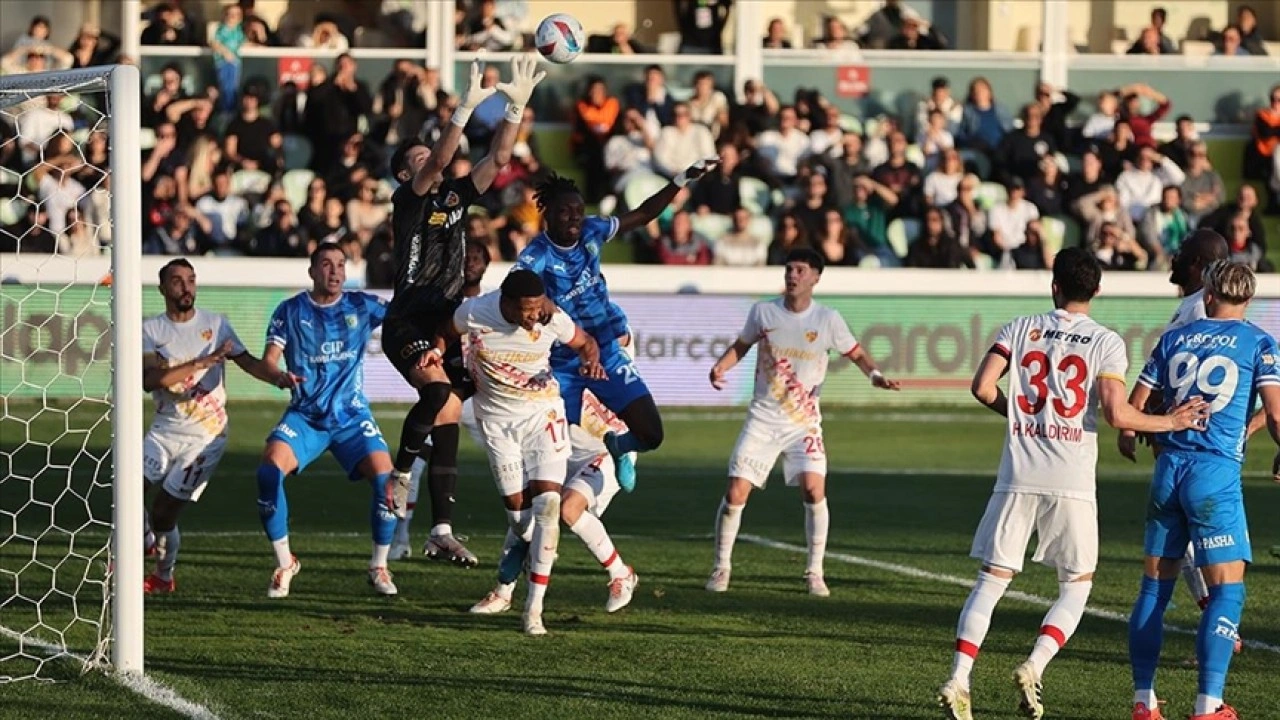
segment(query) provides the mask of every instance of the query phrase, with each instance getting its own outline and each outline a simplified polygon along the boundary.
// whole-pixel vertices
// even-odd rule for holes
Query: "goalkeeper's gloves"
[[[512,71],[512,81],[497,84],[497,90],[507,97],[508,102],[506,116],[506,121],[513,124],[521,123],[524,108],[528,103],[536,86],[546,77],[546,71],[536,71],[537,59],[531,52],[514,58],[511,63]]]
[[[497,91],[498,87],[482,88],[484,64],[478,60],[474,60],[470,67],[468,86],[460,96],[459,105],[454,111],[451,121],[460,127],[465,127],[474,109],[482,102]]]
[[[704,176],[716,167],[719,163],[718,157],[710,158],[699,160],[685,170],[680,173],[673,179],[673,183],[679,188],[683,188],[692,182]]]

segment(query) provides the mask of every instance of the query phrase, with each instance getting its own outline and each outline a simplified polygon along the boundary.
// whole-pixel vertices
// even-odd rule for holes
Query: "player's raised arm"
[[[419,196],[425,195],[441,182],[444,170],[452,161],[462,138],[464,129],[475,108],[498,89],[482,87],[483,63],[476,59],[471,65],[468,86],[460,97],[459,107],[454,111],[449,125],[434,144],[430,154],[423,166],[416,172],[412,182],[412,190]]]
[[[546,75],[546,71],[536,71],[537,60],[533,52],[512,58],[512,80],[508,83],[500,83],[494,88],[508,98],[508,103],[505,118],[495,135],[488,155],[475,165],[470,176],[478,192],[482,194],[488,190],[500,170],[510,162],[517,134],[522,122],[524,110],[536,86]]]
[[[1000,380],[1008,370],[1009,362],[1007,351],[998,343],[984,357],[971,383],[971,394],[982,404],[998,414],[1007,417],[1008,413],[1008,400],[999,384]]]
[[[720,163],[717,156],[698,161],[680,173],[661,190],[651,196],[634,209],[619,216],[618,233],[624,233],[646,225],[658,217],[671,202],[679,191],[690,183],[699,179],[714,169]]]
[[[143,361],[143,391],[150,392],[164,388],[172,388],[192,379],[193,374],[207,369],[223,362],[234,348],[231,340],[227,340],[215,351],[207,355],[173,366],[165,366],[161,364],[159,355],[153,352],[144,354]]]

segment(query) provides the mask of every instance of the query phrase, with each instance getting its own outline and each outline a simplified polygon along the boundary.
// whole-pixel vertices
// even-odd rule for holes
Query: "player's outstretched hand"
[[[473,109],[499,89],[496,87],[482,88],[484,63],[479,60],[473,60],[470,69],[468,86],[460,97],[460,107]]]
[[[421,369],[426,369],[434,367],[439,367],[443,365],[442,353],[433,349],[421,354],[418,359],[417,367]]]
[[[286,371],[281,373],[276,382],[276,387],[283,389],[291,389],[300,386],[304,381],[303,377],[291,372]]]
[[[593,380],[603,381],[608,379],[608,373],[599,361],[585,361],[581,363],[580,372],[583,376]]]
[[[536,71],[537,63],[536,56],[531,52],[514,57],[511,62],[512,74],[512,81],[505,83],[499,83],[495,88],[506,96],[511,105],[521,108],[525,107],[531,98],[534,89],[546,76],[546,71]]]
[[[233,347],[232,341],[227,340],[215,351],[195,361],[196,369],[203,370],[225,362]]]
[[[714,389],[718,391],[723,390],[726,385],[725,372],[718,363],[710,369],[709,377],[710,383]]]
[[[899,381],[890,379],[880,374],[876,374],[871,377],[872,385],[877,388],[886,390],[901,391],[901,382]]]
[[[1183,404],[1171,411],[1170,415],[1174,422],[1174,431],[1191,429],[1201,431],[1206,429],[1208,419],[1210,415],[1210,405],[1201,396],[1196,396],[1189,399]]]
[[[1120,454],[1131,462],[1136,462],[1136,449],[1138,441],[1137,435],[1134,431],[1120,431],[1117,442],[1117,447]]]

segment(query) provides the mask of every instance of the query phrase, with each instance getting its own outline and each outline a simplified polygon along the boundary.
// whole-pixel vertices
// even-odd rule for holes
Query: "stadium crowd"
[[[794,247],[813,246],[833,265],[1046,269],[1056,248],[1075,236],[1111,270],[1165,269],[1189,229],[1212,226],[1229,239],[1233,258],[1270,271],[1262,213],[1280,213],[1280,84],[1270,90],[1269,105],[1257,111],[1245,157],[1246,176],[1260,181],[1228,197],[1190,115],[1176,116],[1176,138],[1157,144],[1152,127],[1176,111],[1160,90],[1138,82],[1085,101],[1067,89],[1038,85],[1024,98],[998,98],[982,77],[961,90],[939,75],[912,116],[854,117],[814,90],[802,88],[782,99],[756,79],[744,82],[740,95],[701,71],[690,88],[673,88],[660,65],[649,65],[632,85],[611,88],[601,77],[588,77],[568,119],[572,126],[571,147],[589,201],[606,213],[647,195],[692,162],[716,154],[721,162],[712,176],[681,192],[660,219],[631,239],[637,262],[736,265],[778,263]],[[146,253],[304,256],[320,242],[339,242],[352,258],[367,260],[368,283],[385,286],[392,274],[388,158],[399,141],[417,134],[433,141],[449,121],[458,99],[442,90],[439,70],[404,59],[375,87],[358,77],[358,60],[345,52],[357,36],[348,19],[320,15],[310,33],[273,29],[244,0],[228,6],[208,37],[216,81],[202,87],[170,63],[143,102],[142,124],[150,139],[142,166]],[[0,115],[0,187],[7,211],[0,219],[0,251],[96,253],[109,242],[106,195],[107,143],[96,107],[59,95],[33,99]],[[542,163],[533,110],[527,108],[513,158],[468,220],[469,237],[487,245],[494,259],[512,259],[541,227],[532,186],[553,169]],[[49,46],[49,20],[38,17],[2,60],[7,73],[118,62],[118,40],[87,24],[68,51]],[[854,33],[832,17],[813,44],[830,49],[848,43],[902,49],[937,49],[947,42],[906,6],[890,1]],[[313,64],[306,84],[240,77],[240,48],[288,42],[341,52],[330,65]],[[497,14],[500,2],[458,3],[458,48],[502,50],[527,41]],[[731,2],[673,3],[684,52],[718,53]],[[148,44],[202,44],[187,5],[163,2],[152,10],[142,38]],[[503,104],[495,99],[476,108],[449,174],[466,175],[502,120]],[[1263,49],[1252,12],[1242,7],[1237,23],[1220,34],[1233,55]],[[591,36],[587,52],[647,53],[621,24],[609,35]],[[1131,52],[1171,50],[1158,11]],[[764,30],[765,48],[790,47],[784,20],[772,19]],[[384,33],[414,43],[412,17],[393,22]],[[486,68],[486,87],[499,81],[497,65]]]

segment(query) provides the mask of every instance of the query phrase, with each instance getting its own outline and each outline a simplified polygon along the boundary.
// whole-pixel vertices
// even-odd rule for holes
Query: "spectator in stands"
[[[1160,202],[1163,188],[1167,186],[1180,186],[1185,180],[1185,176],[1181,169],[1169,159],[1162,156],[1154,148],[1146,147],[1139,150],[1136,162],[1121,173],[1116,180],[1115,184],[1120,204],[1129,214],[1135,225],[1141,222],[1143,216],[1148,208]]]
[[[739,185],[742,176],[738,149],[731,141],[721,140],[716,145],[719,163],[712,172],[702,178],[694,187],[691,197],[690,204],[698,215],[716,214],[727,217],[732,216],[741,205]]]
[[[1043,240],[1043,231],[1039,221],[1033,221],[1028,224],[1025,235],[1025,241],[1010,253],[1014,269],[1021,270],[1047,270],[1052,268],[1053,258]]]
[[[1134,237],[1136,233],[1130,215],[1121,208],[1115,188],[1108,185],[1091,194],[1078,198],[1075,209],[1077,215],[1083,219],[1086,227],[1083,237],[1084,245],[1091,250],[1099,247],[1102,241],[1103,224],[1108,223],[1116,224],[1127,237]]]
[[[210,246],[208,235],[200,223],[209,224],[209,221],[193,208],[185,207],[169,215],[162,226],[150,235],[143,245],[143,252],[147,254],[180,255],[198,255],[206,253]]]
[[[1269,94],[1269,105],[1258,110],[1253,123],[1251,141],[1245,144],[1244,165],[1244,174],[1247,178],[1267,181],[1271,196],[1268,206],[1268,214],[1280,214],[1280,152],[1276,152],[1280,145],[1280,83],[1272,87]]]
[[[771,171],[787,184],[792,183],[798,173],[799,163],[810,152],[810,141],[808,136],[797,127],[798,119],[794,106],[784,106],[778,111],[779,130],[768,130],[760,134],[757,143],[759,153],[767,162]]]
[[[791,251],[798,248],[812,248],[813,246],[803,225],[793,212],[786,212],[777,223],[773,240],[767,251],[767,265],[785,265],[786,258]]]
[[[1188,218],[1188,223],[1192,228],[1205,216],[1213,212],[1225,202],[1225,186],[1220,175],[1212,168],[1205,143],[1197,140],[1190,152],[1190,162],[1186,172],[1186,178],[1181,186],[1182,206]]]
[[[536,203],[536,185],[532,182],[521,182],[519,186],[520,200],[508,208],[505,220],[504,232],[499,241],[500,254],[504,259],[515,260],[527,245],[542,230],[542,214]]]
[[[988,218],[997,265],[1006,268],[1014,266],[1011,252],[1026,242],[1026,231],[1029,223],[1040,218],[1039,212],[1033,204],[1026,200],[1026,185],[1022,178],[1015,176],[1006,181],[1007,196],[1005,202],[996,204],[989,212]]]
[[[84,23],[81,27],[69,50],[73,59],[72,68],[79,68],[109,64],[119,55],[120,43],[119,38],[109,33],[103,33],[97,24],[90,23]]]
[[[959,186],[965,176],[963,162],[958,151],[953,148],[946,150],[943,154],[943,160],[940,167],[929,173],[925,178],[923,188],[925,205],[932,207],[944,207],[955,201],[959,193]]]
[[[1239,213],[1230,217],[1224,235],[1228,243],[1229,251],[1229,259],[1233,262],[1242,262],[1257,270],[1263,258],[1264,249],[1254,241],[1249,217],[1243,213]]]
[[[471,118],[464,130],[470,147],[478,152],[490,146],[495,132],[505,116],[506,100],[502,93],[495,92],[480,103],[474,110]],[[492,64],[484,67],[482,74],[482,88],[494,88],[500,81],[500,72],[498,66]]]
[[[64,231],[57,237],[58,255],[75,258],[98,255],[101,251],[96,234],[89,226],[88,222],[82,218],[79,212],[75,210],[69,210],[65,219]]]
[[[713,139],[719,137],[722,128],[727,127],[729,120],[729,104],[725,94],[716,88],[714,75],[709,70],[700,70],[693,77],[694,91],[688,103],[693,121],[710,129]]]
[[[468,242],[484,246],[487,250],[491,261],[503,260],[499,240],[493,228],[493,224],[487,212],[473,206],[468,215],[466,225],[466,235]]]
[[[1215,50],[1215,55],[1228,56],[1250,56],[1249,51],[1243,47],[1240,29],[1233,25],[1229,25],[1222,32],[1220,36],[1220,44]]]
[[[839,108],[833,105],[827,105],[822,109],[825,116],[822,128],[816,129],[810,132],[810,152],[811,156],[829,155],[834,157],[840,155],[845,133],[841,125],[841,113]]]
[[[667,89],[664,72],[661,66],[654,64],[646,67],[644,71],[644,80],[642,84],[634,84],[626,88],[624,95],[626,107],[639,111],[649,125],[650,132],[656,136],[661,127],[674,123],[674,100]]]
[[[1154,124],[1162,119],[1171,110],[1171,103],[1165,95],[1145,84],[1139,83],[1126,87],[1121,105],[1121,117],[1127,120],[1133,132],[1135,144],[1141,147],[1156,147],[1153,132]],[[1144,98],[1156,103],[1156,108],[1146,115],[1142,114],[1142,102]]]
[[[1097,111],[1087,119],[1081,130],[1081,134],[1086,143],[1090,141],[1104,140],[1110,136],[1115,124],[1119,117],[1119,97],[1116,92],[1107,91],[1099,94],[1097,102]]]
[[[1241,45],[1248,54],[1256,56],[1268,56],[1264,39],[1259,29],[1257,15],[1253,8],[1247,5],[1237,7],[1236,27],[1241,35]]]
[[[83,155],[84,161],[78,168],[73,169],[73,175],[80,183],[91,191],[97,188],[102,180],[108,176],[110,165],[110,148],[107,134],[104,130],[92,130],[84,141],[79,151]],[[67,137],[68,147],[68,154],[76,151]]]
[[[74,127],[74,121],[71,115],[62,109],[63,102],[68,100],[69,96],[61,92],[47,94],[39,101],[29,103],[26,110],[18,114],[15,122],[18,138],[21,145],[21,155],[25,166],[32,166],[41,159],[43,148],[56,133],[70,133]]]
[[[609,95],[604,79],[594,75],[587,78],[585,93],[575,103],[572,134],[570,141],[575,160],[585,173],[585,199],[590,203],[598,202],[608,191],[608,174],[604,162],[605,147],[621,117],[621,105],[618,99]]]
[[[956,138],[960,147],[970,148],[989,153],[993,152],[1008,131],[1013,128],[1012,117],[1005,108],[996,102],[990,83],[984,77],[978,77],[971,81],[963,113],[960,131]]]
[[[346,36],[342,33],[337,24],[330,20],[324,19],[317,19],[310,34],[300,36],[298,42],[299,47],[331,51],[340,53],[349,50],[350,44]]]
[[[925,22],[919,14],[909,8],[905,8],[901,14],[902,20],[900,31],[889,41],[888,48],[892,50],[938,50],[945,49],[945,44],[931,31],[931,27]]]
[[[257,46],[268,47],[276,47],[280,45],[278,37],[271,29],[264,18],[259,16],[251,15],[246,12],[246,16],[243,22],[247,43]]]
[[[1243,216],[1248,220],[1250,241],[1260,247],[1265,255],[1266,237],[1264,224],[1258,211],[1259,201],[1256,190],[1252,185],[1244,184],[1239,187],[1235,201],[1220,208],[1201,220],[1197,227],[1213,229],[1226,238],[1234,217]]]
[[[311,227],[303,227],[307,232],[308,247],[313,248],[319,245],[332,242],[341,244],[349,235],[349,231],[346,226],[344,214],[344,206],[341,199],[332,195],[325,198],[324,213],[319,222]]]
[[[1137,270],[1147,267],[1148,256],[1146,250],[1138,243],[1130,232],[1115,222],[1107,221],[1100,224],[1094,255],[1105,270]]]
[[[1040,159],[1038,166],[1039,174],[1029,180],[1027,184],[1027,196],[1031,203],[1036,206],[1041,217],[1064,215],[1066,208],[1066,200],[1069,190],[1069,182],[1063,175],[1056,158],[1052,156],[1045,156]]]
[[[859,35],[858,42],[862,47],[870,49],[883,49],[887,47],[890,40],[900,33],[902,25],[903,14],[906,9],[899,0],[885,0],[884,5],[870,16],[862,27]]]
[[[36,183],[36,197],[48,214],[48,229],[55,237],[65,230],[67,213],[77,211],[80,206],[87,202],[85,187],[76,180],[72,171],[83,162],[78,156],[61,156],[53,158],[46,158],[32,170]]]
[[[787,29],[784,22],[781,18],[774,18],[769,21],[766,34],[763,39],[762,43],[762,47],[766,49],[792,49],[792,44],[788,37]]]
[[[629,109],[624,116],[622,132],[608,140],[604,147],[603,158],[605,169],[613,178],[610,184],[613,194],[622,195],[627,185],[637,177],[657,174],[651,158],[656,136],[650,133],[649,126],[637,110]]]
[[[49,39],[51,27],[50,21],[47,17],[40,15],[35,15],[29,23],[27,32],[16,39],[10,50],[16,50],[26,48],[38,48],[51,44]]]
[[[869,174],[873,168],[866,160],[862,153],[862,136],[855,133],[845,133],[842,138],[842,147],[834,149],[839,151],[839,155],[835,157],[828,155],[815,157],[811,156],[812,160],[821,162],[827,169],[828,181],[833,193],[833,198],[838,207],[845,207],[853,201],[853,184],[856,177]]]
[[[793,208],[793,212],[805,228],[808,236],[817,244],[824,237],[827,210],[836,207],[831,200],[829,186],[824,172],[819,171],[810,173],[800,181],[804,194]]]
[[[241,232],[246,227],[249,220],[249,208],[245,198],[231,193],[231,173],[224,168],[216,172],[213,179],[213,189],[211,193],[200,198],[196,203],[196,208],[212,225],[207,229],[214,250],[237,250]]]
[[[1023,107],[1021,114],[1023,126],[1006,133],[999,144],[993,158],[997,171],[1006,178],[1015,176],[1026,180],[1038,174],[1039,161],[1045,157],[1052,157],[1057,149],[1054,139],[1043,130],[1043,108],[1038,104],[1032,103]]]
[[[41,45],[28,45],[16,48],[0,58],[0,74],[22,74],[65,69],[70,68],[75,59],[69,53],[52,45],[43,44]]]
[[[335,61],[333,75],[325,82],[309,90],[305,113],[306,133],[313,146],[312,169],[318,174],[327,174],[337,162],[345,144],[358,130],[360,117],[372,111],[372,98],[366,85],[357,78],[357,61],[348,54],[341,54]]]
[[[148,26],[142,32],[140,42],[144,45],[178,45],[187,44],[185,35],[180,32],[175,16],[176,10],[167,3],[160,3],[152,12]]]
[[[815,48],[831,50],[856,49],[860,46],[850,35],[844,23],[836,16],[828,15],[823,18],[823,35],[815,41]]]
[[[359,184],[357,194],[347,203],[346,214],[348,227],[353,232],[363,245],[367,245],[371,240],[376,229],[387,221],[390,215],[388,203],[378,199],[379,184],[375,178],[369,177]]]
[[[887,230],[890,209],[899,206],[899,197],[892,189],[878,182],[870,176],[863,175],[854,180],[854,201],[845,208],[845,222],[855,230],[869,252],[877,256],[884,267],[900,267],[901,261],[888,243]]]
[[[734,106],[731,117],[734,125],[743,129],[751,136],[759,135],[772,126],[774,118],[779,114],[780,105],[775,95],[759,81],[750,79],[744,82],[743,102]]]
[[[722,36],[727,23],[733,0],[674,0],[676,21],[681,35],[681,42],[679,50],[680,54],[701,54],[720,55],[724,53]]]
[[[1165,259],[1176,255],[1183,240],[1193,228],[1182,208],[1182,192],[1178,186],[1167,186],[1163,190],[1160,202],[1147,210],[1140,224],[1139,238],[1142,245],[1156,256],[1157,264],[1162,266]]]
[[[1156,7],[1151,12],[1151,25],[1143,29],[1139,38],[1129,50],[1127,54],[1177,54],[1176,44],[1163,32],[1167,19],[1167,11],[1162,7]]]
[[[390,289],[394,287],[397,265],[395,255],[393,234],[389,226],[377,232],[365,251],[365,286],[369,289]],[[466,253],[467,263],[473,255],[469,243]],[[482,251],[487,265],[487,251]]]
[[[248,254],[253,255],[276,257],[305,257],[308,253],[307,243],[293,210],[287,200],[278,200],[274,203],[270,224],[259,232],[250,240]]]
[[[1127,120],[1117,120],[1107,141],[1096,145],[1103,164],[1103,174],[1109,182],[1113,181],[1124,171],[1126,164],[1136,159],[1140,148],[1136,144],[1131,126]]]
[[[369,138],[387,148],[394,148],[404,140],[418,136],[430,116],[449,96],[439,86],[439,70],[425,68],[408,59],[400,59],[382,83],[373,101],[371,112],[375,117],[371,122]]]
[[[170,63],[165,65],[161,72],[161,84],[158,90],[146,99],[143,105],[141,121],[142,126],[154,128],[167,119],[166,110],[169,104],[181,100],[186,99],[187,95],[182,84],[183,77],[180,66],[176,63]]]
[[[224,7],[221,21],[210,40],[210,47],[213,51],[213,56],[221,102],[219,109],[225,112],[234,110],[239,92],[241,69],[240,49],[246,42],[243,26],[243,13],[238,5],[231,4]]]
[[[653,51],[634,40],[627,25],[623,23],[618,23],[613,26],[611,35],[592,35],[588,37],[586,52],[590,53],[611,54],[645,54]]]
[[[176,152],[177,144],[177,132],[173,124],[165,122],[155,128],[155,144],[149,152],[141,168],[141,173],[145,191],[146,185],[154,182],[158,177],[173,177],[179,167],[185,165],[186,159]]]
[[[828,207],[823,215],[823,222],[815,244],[828,266],[856,266],[868,253],[857,233],[844,222],[841,212],[834,207]]]
[[[960,130],[964,108],[950,93],[949,80],[943,76],[938,76],[932,80],[930,97],[918,101],[916,112],[916,128],[926,128],[929,124],[929,114],[935,110],[941,111],[946,119],[946,128],[953,136]]]
[[[507,28],[506,24],[498,14],[496,0],[481,0],[478,15],[466,23],[463,49],[471,51],[481,50],[496,51],[507,51],[512,49],[516,35]]]
[[[1067,90],[1056,90],[1048,83],[1042,82],[1037,84],[1035,92],[1035,101],[1042,111],[1042,123],[1045,133],[1052,138],[1058,151],[1066,151],[1070,146],[1070,129],[1067,121],[1074,113],[1080,102],[1079,96]]]
[[[715,241],[713,256],[714,265],[746,267],[755,267],[765,265],[768,253],[767,238],[763,240],[750,232],[751,214],[746,208],[738,207],[733,211],[731,229]]]
[[[888,187],[896,194],[899,202],[889,204],[890,214],[893,218],[917,215],[921,201],[920,197],[923,181],[922,170],[907,159],[906,152],[908,146],[905,134],[900,131],[895,131],[889,137],[889,159],[883,164],[873,169],[872,176],[876,182]]]
[[[214,174],[222,161],[222,151],[216,139],[207,135],[201,135],[194,140],[186,154],[188,161],[175,169],[174,179],[178,183],[177,194],[179,203],[183,205],[192,204],[197,200],[212,191]],[[181,134],[177,140],[181,148]]]
[[[656,230],[655,223],[650,223],[652,240],[659,262],[665,265],[710,265],[712,259],[711,244],[707,238],[693,229],[691,216],[686,210],[679,210],[673,215],[670,228],[665,231]]]
[[[297,213],[299,226],[306,237],[315,238],[322,236],[325,220],[327,193],[327,184],[323,178],[315,177],[309,182],[305,201]]]
[[[972,261],[985,252],[989,227],[987,213],[976,200],[977,192],[981,181],[976,174],[966,174],[959,184],[957,198],[945,208],[952,228],[961,246],[966,249]]]
[[[936,109],[930,112],[927,125],[922,127],[916,143],[920,148],[925,157],[924,171],[929,172],[941,165],[944,153],[953,149],[956,144],[951,133],[947,128],[948,122],[944,113]]]
[[[964,267],[973,268],[974,264],[972,259],[960,244],[955,235],[950,229],[944,212],[941,208],[933,207],[926,211],[919,235],[912,242],[904,262],[904,266],[915,268],[956,269]]]
[[[683,102],[675,104],[674,114],[675,120],[674,124],[662,128],[653,151],[654,166],[659,173],[669,178],[674,177],[695,162],[712,157],[715,153],[715,142],[711,132],[706,126],[693,122],[690,104]]]
[[[1189,167],[1192,151],[1199,139],[1194,120],[1190,115],[1180,115],[1176,121],[1175,138],[1159,146],[1160,154],[1170,159],[1184,171]]]
[[[243,170],[261,170],[274,175],[283,170],[283,139],[272,120],[259,114],[260,98],[254,91],[243,93],[240,114],[228,124],[224,137],[225,156],[228,161]]]

